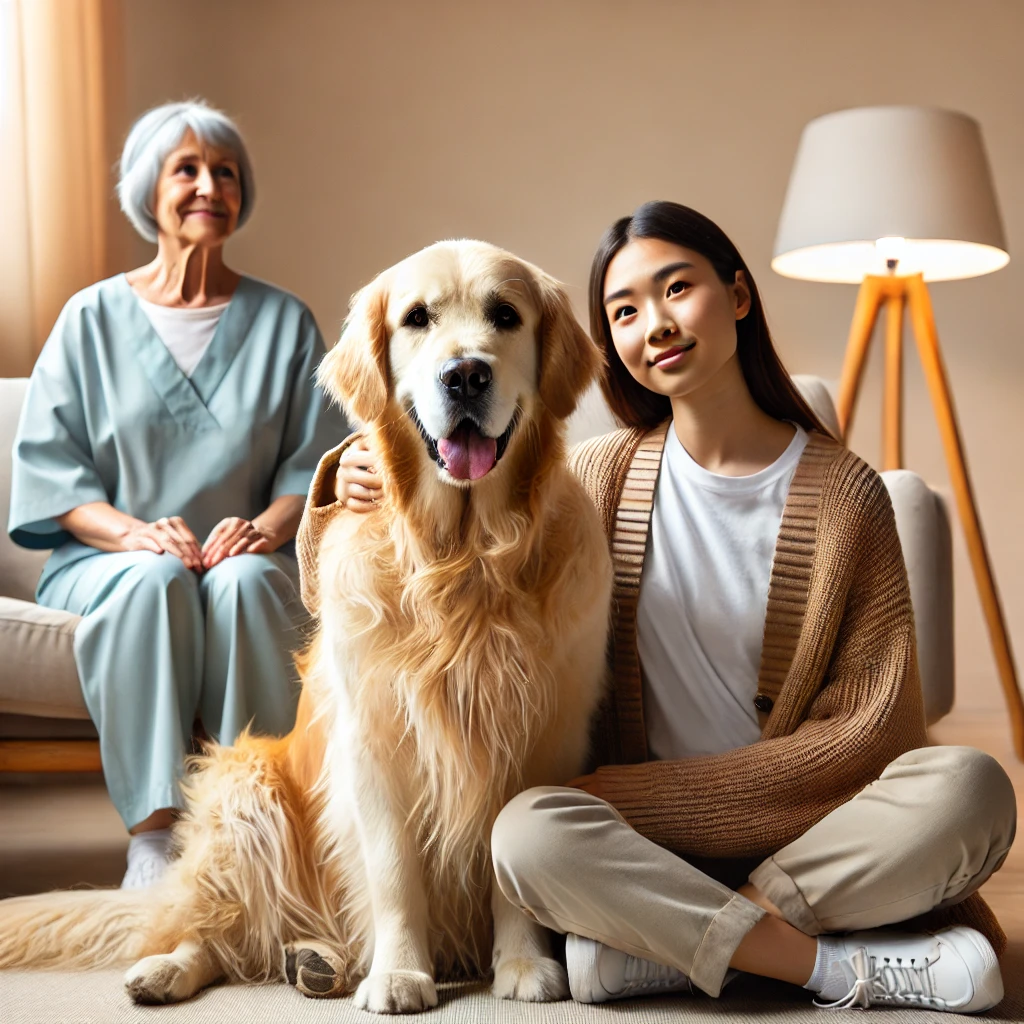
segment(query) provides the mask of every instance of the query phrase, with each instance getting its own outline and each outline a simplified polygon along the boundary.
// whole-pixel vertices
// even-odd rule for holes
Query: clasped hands
[[[180,516],[164,517],[152,523],[142,523],[129,531],[123,540],[124,550],[147,550],[157,553],[167,553],[179,557],[188,569],[201,573],[210,569],[226,558],[246,553],[259,554],[275,550],[270,538],[251,521],[237,517],[226,517],[216,525],[202,545]]]

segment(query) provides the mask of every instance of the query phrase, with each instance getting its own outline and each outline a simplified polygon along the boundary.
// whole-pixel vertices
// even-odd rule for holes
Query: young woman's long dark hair
[[[774,349],[760,296],[752,275],[735,245],[713,221],[686,206],[666,201],[651,201],[638,208],[634,213],[615,222],[603,236],[592,264],[589,287],[591,336],[606,355],[607,369],[601,384],[605,398],[616,416],[627,426],[651,428],[672,415],[670,399],[646,388],[633,378],[616,352],[604,303],[604,284],[608,266],[615,254],[633,239],[654,238],[695,251],[709,260],[722,283],[734,284],[737,271],[743,270],[752,301],[747,315],[737,322],[737,352],[743,377],[756,404],[772,418],[791,421],[807,429],[829,433],[798,391]]]

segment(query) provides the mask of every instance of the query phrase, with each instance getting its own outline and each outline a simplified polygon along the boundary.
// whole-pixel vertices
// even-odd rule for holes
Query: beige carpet
[[[135,1007],[123,992],[120,971],[102,971],[88,974],[64,975],[48,972],[0,972],[0,1023],[5,1024],[233,1024],[363,1024],[384,1019],[355,1009],[350,1000],[307,1000],[285,984],[258,988],[223,986],[211,988],[186,1003],[167,1007]],[[863,1011],[824,1011],[813,1008],[810,994],[788,986],[742,975],[728,987],[720,1000],[689,995],[587,1006],[570,1002],[551,1004],[525,1004],[494,1000],[485,986],[448,986],[441,990],[441,1006],[417,1018],[436,1024],[593,1024],[659,1024],[713,1021],[717,1024],[777,1024],[781,1022],[817,1020],[818,1024],[866,1024]],[[1024,1022],[1024,947],[1011,949],[1002,963],[1007,996],[1001,1005],[980,1018],[921,1010],[877,1010],[874,1018],[885,1024],[918,1024],[978,1020]]]
[[[225,986],[209,989],[183,1005],[163,1007],[135,1007],[123,992],[120,970],[64,975],[56,972],[0,972],[0,1024],[271,1024],[364,1024],[383,1019],[354,1009],[350,1000],[308,1001],[286,985],[257,988]],[[123,871],[126,837],[99,779],[50,780],[44,785],[10,779],[0,782],[0,894],[32,893],[77,884],[116,885]],[[591,1024],[651,1024],[713,1021],[717,1024],[781,1024],[792,1020],[834,1024],[863,1024],[869,1019],[888,1024],[967,1021],[980,1018],[923,1011],[881,1011],[866,1019],[862,1011],[827,1012],[814,1009],[809,992],[743,975],[728,986],[720,1000],[688,996],[614,1003],[591,1007],[568,1002],[542,1005],[501,1002],[492,999],[485,986],[444,988],[441,1007],[418,1018],[433,1024]],[[979,1019],[1004,1022],[1024,1022],[1024,939],[1017,939],[1001,964],[1007,995],[1002,1004]]]

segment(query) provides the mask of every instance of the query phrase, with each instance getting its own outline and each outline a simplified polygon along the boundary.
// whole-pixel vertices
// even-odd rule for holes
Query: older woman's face
[[[176,238],[186,245],[215,246],[222,244],[237,226],[242,199],[238,164],[233,154],[197,139],[192,131],[188,130],[177,147],[167,156],[157,182],[154,206],[156,220],[161,234]]]

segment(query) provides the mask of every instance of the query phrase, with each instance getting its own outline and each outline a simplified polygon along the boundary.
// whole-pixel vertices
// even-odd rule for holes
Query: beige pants
[[[609,803],[575,789],[541,786],[518,795],[501,812],[492,831],[492,854],[498,885],[512,903],[551,930],[581,934],[627,952],[680,969],[704,992],[717,997],[735,948],[766,912],[733,890],[748,879],[805,934],[855,930],[895,923],[966,898],[1000,866],[1013,840],[1017,812],[1012,785],[998,762],[973,748],[945,746],[913,750],[893,761],[877,780],[767,860],[747,862],[738,878],[736,862],[702,862],[703,870],[639,835]]]

